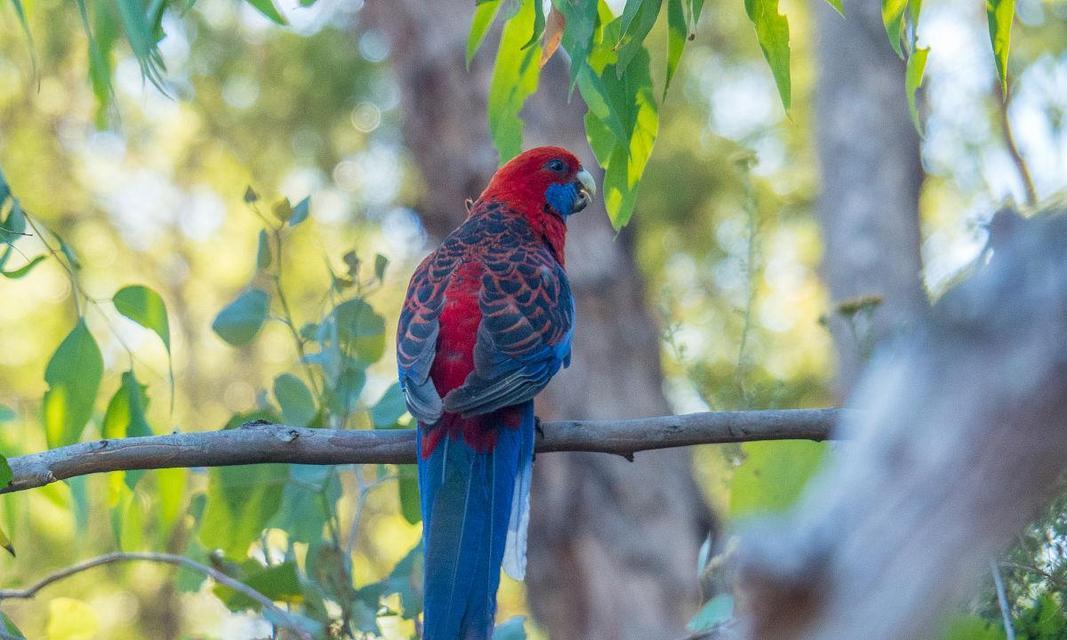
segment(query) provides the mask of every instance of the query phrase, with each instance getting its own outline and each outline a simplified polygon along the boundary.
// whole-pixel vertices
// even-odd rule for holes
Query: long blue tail
[[[444,435],[427,458],[421,457],[423,428],[419,429],[419,475],[425,556],[423,640],[491,640],[501,566],[507,546],[509,573],[521,572],[525,562],[525,535],[534,434],[533,404],[531,400],[522,406],[520,426],[493,425],[497,432],[494,448],[480,453],[465,442],[459,433]]]

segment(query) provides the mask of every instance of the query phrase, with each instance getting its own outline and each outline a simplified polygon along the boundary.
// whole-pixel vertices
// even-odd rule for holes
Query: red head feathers
[[[566,218],[585,208],[596,193],[595,181],[573,154],[561,147],[546,146],[531,149],[513,158],[496,172],[479,198],[479,204],[492,201],[501,202],[525,216],[535,230],[541,233],[557,250],[558,257],[561,261]],[[479,211],[476,204],[471,213]]]

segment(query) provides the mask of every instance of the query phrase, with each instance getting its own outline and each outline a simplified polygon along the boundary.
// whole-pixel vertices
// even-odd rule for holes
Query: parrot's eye
[[[566,172],[567,167],[563,160],[559,159],[551,159],[545,166],[550,170],[556,173],[562,174]]]

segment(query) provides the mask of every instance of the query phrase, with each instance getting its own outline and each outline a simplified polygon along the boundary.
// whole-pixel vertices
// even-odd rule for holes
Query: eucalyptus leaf
[[[272,21],[279,25],[284,25],[288,24],[285,18],[279,12],[272,0],[247,0],[247,2],[263,15]]]
[[[49,387],[44,396],[42,407],[47,442],[50,448],[72,444],[78,441],[85,426],[90,418],[103,373],[103,360],[97,343],[82,318],[60,344],[48,363],[44,378]]]
[[[310,196],[304,198],[295,205],[292,210],[292,216],[289,218],[288,223],[290,227],[294,227],[307,219],[310,213]]]
[[[517,13],[505,23],[489,87],[488,106],[490,133],[502,164],[521,152],[523,139],[523,122],[519,115],[526,99],[536,91],[539,75],[540,45],[522,47],[534,25],[535,5],[541,0],[523,0]]]
[[[208,486],[206,507],[199,531],[199,540],[207,549],[220,549],[230,558],[244,558],[251,543],[257,539],[281,504],[282,492],[289,475],[287,465],[264,464],[262,465],[211,468],[208,473]]]
[[[268,268],[272,263],[272,253],[269,242],[269,237],[266,230],[260,230],[257,243],[256,270],[262,270]]]
[[[29,274],[35,267],[46,259],[46,255],[38,255],[21,267],[10,271],[0,271],[0,275],[8,279],[20,279]]]
[[[256,288],[250,288],[245,291],[217,315],[211,327],[217,335],[231,345],[238,346],[247,344],[257,335],[266,319],[269,309],[270,296],[266,291]]]
[[[274,382],[274,395],[282,410],[282,416],[286,424],[297,426],[306,426],[311,423],[317,412],[314,400],[311,393],[303,382],[293,374],[285,373],[277,377]]]
[[[170,353],[170,340],[169,323],[166,306],[161,296],[153,290],[147,287],[139,285],[123,287],[113,297],[113,303],[116,308],[123,316],[156,333]]]
[[[789,111],[791,103],[789,27],[786,17],[779,13],[779,0],[745,0],[745,10],[755,28],[758,42],[770,67],[784,108]]]
[[[986,0],[986,8],[989,33],[998,75],[1001,85],[1002,95],[1007,95],[1008,58],[1010,53],[1011,29],[1013,23],[1015,10],[1015,0]]]
[[[475,6],[467,41],[465,59],[468,70],[472,60],[483,43],[490,29],[501,6],[501,0],[490,0],[486,2],[480,2]]]
[[[907,59],[905,83],[909,112],[917,132],[922,136],[922,127],[917,106],[917,91],[922,85],[929,48],[916,48]]]

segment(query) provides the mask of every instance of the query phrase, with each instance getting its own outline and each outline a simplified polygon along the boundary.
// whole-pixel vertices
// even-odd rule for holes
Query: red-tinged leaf
[[[546,20],[546,24],[543,41],[542,53],[540,63],[540,67],[544,67],[557,51],[561,43],[565,26],[565,17],[553,6]]]

